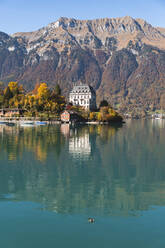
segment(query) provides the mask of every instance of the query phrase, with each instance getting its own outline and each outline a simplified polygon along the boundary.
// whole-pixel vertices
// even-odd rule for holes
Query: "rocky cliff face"
[[[120,18],[89,20],[85,21],[66,18],[61,18],[57,21],[41,29],[34,32],[24,33],[16,33],[12,37],[0,32],[0,80],[7,83],[11,80],[16,80],[23,84],[27,88],[31,89],[35,83],[45,81],[51,86],[58,82],[66,96],[74,83],[80,80],[93,86],[97,91],[98,100],[105,98],[109,100],[123,111],[144,110],[151,110],[165,108],[165,29],[161,28],[155,28],[143,20],[129,17]]]

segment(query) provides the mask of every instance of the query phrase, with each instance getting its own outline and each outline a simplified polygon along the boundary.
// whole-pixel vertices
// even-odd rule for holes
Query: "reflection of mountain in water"
[[[165,195],[165,155],[164,151],[165,141],[165,129],[155,125],[150,121],[132,121],[120,128],[105,126],[92,126],[78,127],[76,133],[74,128],[70,133],[69,138],[60,133],[60,127],[44,127],[37,129],[19,130],[10,132],[4,131],[0,139],[0,192],[1,200],[5,200],[10,194],[13,195],[13,200],[22,201],[30,201],[42,203],[45,208],[60,213],[85,213],[111,215],[118,214],[122,215],[135,214],[139,211],[148,209],[154,205],[165,206]],[[90,155],[91,159],[84,160],[85,167],[78,163],[79,158],[70,156],[70,139],[78,137],[90,137],[86,138],[90,145]],[[45,153],[43,163],[41,163],[36,152],[39,150]],[[17,160],[9,161],[5,154],[11,154],[12,151]]]
[[[70,134],[70,124],[61,124],[60,126],[60,130],[62,134],[66,137],[68,137]]]

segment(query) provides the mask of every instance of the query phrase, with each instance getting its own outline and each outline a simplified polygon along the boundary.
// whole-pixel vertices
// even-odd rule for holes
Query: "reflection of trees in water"
[[[130,125],[126,125],[121,128],[117,128],[106,126],[91,126],[77,127],[77,131],[72,130],[64,142],[64,136],[60,135],[58,127],[49,127],[30,130],[19,131],[17,135],[9,134],[18,137],[11,140],[20,145],[22,159],[14,166],[11,164],[1,165],[0,182],[0,194],[15,193],[16,200],[25,200],[43,203],[47,209],[53,210],[62,213],[72,213],[90,211],[94,214],[98,213],[103,214],[128,214],[132,211],[144,210],[153,205],[165,205],[164,195],[165,191],[165,173],[164,156],[165,133],[163,128],[161,129],[150,122],[132,121]],[[91,157],[80,164],[78,160],[70,156],[67,149],[69,145],[69,139],[75,135],[81,137],[88,132],[91,148]],[[36,151],[34,146],[39,145],[41,150],[46,148],[47,154],[46,167],[33,158],[29,160],[29,152]],[[4,144],[1,139],[1,148],[5,150]],[[60,152],[56,151],[57,146]]]
[[[19,127],[15,128],[4,126],[0,129],[1,134],[0,141],[1,152],[0,155],[4,153],[6,153],[8,157],[9,160],[15,160],[19,158],[20,157],[22,157],[24,152],[29,152],[34,153],[37,159],[44,162],[47,158],[47,156],[48,152],[52,150],[55,154],[59,155],[62,147],[64,144],[64,140],[63,136],[60,135],[59,128],[57,125],[56,127],[50,126],[42,127],[30,128],[32,127],[25,128],[21,128]]]

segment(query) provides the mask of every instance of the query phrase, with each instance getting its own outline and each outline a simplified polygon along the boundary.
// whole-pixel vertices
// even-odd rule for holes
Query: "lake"
[[[70,248],[122,248],[165,248],[165,133],[165,120],[129,120],[122,126],[82,126],[56,125],[32,127],[12,127],[0,125],[0,247],[9,248],[43,248],[47,247]],[[95,223],[88,223],[88,217],[95,218]]]

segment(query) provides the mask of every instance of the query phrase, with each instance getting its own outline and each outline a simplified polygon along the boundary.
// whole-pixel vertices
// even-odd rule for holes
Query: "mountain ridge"
[[[61,86],[63,93],[67,96],[69,91],[78,80],[89,84],[96,89],[98,102],[104,98],[108,100],[114,105],[124,112],[135,111],[153,111],[161,108],[165,108],[165,74],[164,70],[165,62],[165,28],[156,28],[142,19],[126,16],[119,18],[106,18],[91,20],[79,20],[72,18],[61,17],[55,22],[49,24],[41,29],[31,32],[16,33],[11,36],[1,32],[0,35],[0,80],[6,82],[13,80],[23,83],[26,88],[30,89],[34,87],[35,83],[45,81],[51,86],[57,83]]]
[[[38,34],[41,33],[41,35],[46,35],[45,34],[49,29],[49,32],[56,31],[61,28],[71,34],[73,30],[72,30],[76,25],[78,29],[79,24],[80,25],[84,27],[84,33],[85,31],[90,32],[94,35],[100,37],[102,34],[102,32],[108,32],[108,36],[112,36],[128,32],[133,34],[137,31],[141,32],[141,35],[147,36],[144,38],[152,38],[152,42],[162,40],[160,39],[165,38],[164,29],[160,27],[158,28],[154,27],[150,24],[145,21],[145,20],[138,18],[135,19],[129,16],[125,16],[127,17],[111,18],[105,18],[90,20],[80,20],[72,18],[63,17],[59,18],[56,22],[53,22],[42,28],[32,32],[25,32],[21,33],[21,32],[13,34],[12,36],[15,37],[22,36],[26,38],[28,41],[28,36],[34,36],[34,34]],[[97,32],[96,28],[94,27],[99,26],[99,32]],[[162,48],[162,45],[158,44],[157,43],[158,47]],[[78,30],[78,34],[80,34],[81,30],[79,28]],[[35,40],[34,37],[29,41]],[[163,48],[165,49],[165,47],[163,44]]]

